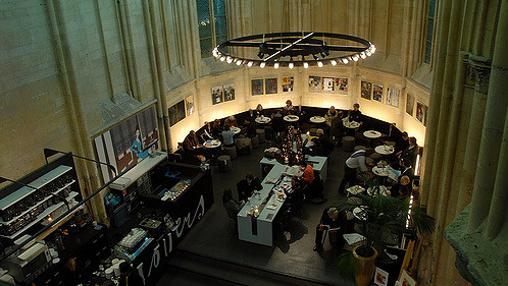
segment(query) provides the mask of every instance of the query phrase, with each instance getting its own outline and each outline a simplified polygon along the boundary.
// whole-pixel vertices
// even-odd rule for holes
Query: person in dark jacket
[[[341,212],[335,207],[329,207],[324,210],[319,223],[316,227],[315,245],[313,249],[315,251],[322,251],[323,247],[324,233],[326,231],[334,232],[335,237],[338,244],[342,244],[343,240],[342,236],[343,234],[352,232],[353,228],[353,222],[348,217],[345,211]]]
[[[247,174],[246,177],[237,184],[238,194],[239,200],[245,200],[251,196],[255,190],[261,190],[262,186],[261,185],[260,179],[256,177],[251,174]]]
[[[353,106],[353,110],[350,110],[349,113],[349,121],[354,121],[360,123],[362,123],[363,119],[361,111],[359,110],[360,106],[358,103],[355,103]]]

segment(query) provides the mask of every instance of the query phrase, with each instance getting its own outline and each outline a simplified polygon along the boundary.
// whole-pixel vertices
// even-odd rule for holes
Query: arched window
[[[436,0],[429,0],[427,9],[426,26],[425,44],[424,47],[424,62],[428,64],[430,64],[431,60],[433,44],[433,37],[435,13],[436,4]]]
[[[211,52],[214,47],[227,39],[227,29],[225,5],[224,0],[196,0],[197,6],[197,11],[201,52],[201,57],[204,58],[211,57]]]

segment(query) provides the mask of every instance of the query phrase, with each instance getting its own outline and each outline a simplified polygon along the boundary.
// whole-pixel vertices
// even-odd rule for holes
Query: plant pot
[[[378,253],[376,249],[372,247],[370,247],[363,245],[358,245],[353,250],[353,261],[355,272],[355,280],[357,286],[369,286],[371,283],[373,275],[375,271],[375,263]],[[370,252],[370,255],[366,257],[365,254],[361,253],[365,250],[360,248],[367,248],[367,252]]]

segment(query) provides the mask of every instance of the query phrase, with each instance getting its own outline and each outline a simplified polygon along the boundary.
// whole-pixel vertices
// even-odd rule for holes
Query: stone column
[[[501,143],[499,139],[503,136],[504,123],[503,119],[507,111],[508,101],[508,53],[506,53],[506,43],[508,43],[508,0],[503,0],[501,3],[495,43],[486,109],[485,120],[482,133],[480,149],[474,185],[471,215],[469,227],[471,231],[476,230],[489,214],[494,186],[496,178],[498,159]]]

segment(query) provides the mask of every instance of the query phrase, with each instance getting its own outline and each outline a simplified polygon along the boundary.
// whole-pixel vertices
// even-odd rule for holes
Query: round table
[[[295,115],[287,115],[283,117],[283,120],[287,122],[297,122],[299,119],[299,117]]]
[[[355,186],[350,187],[346,189],[346,192],[352,195],[357,195],[364,192],[365,190],[365,188],[359,185],[355,185]]]
[[[374,130],[368,130],[364,132],[363,133],[363,134],[366,138],[371,139],[377,139],[381,137],[382,135],[382,133],[378,131]]]
[[[376,166],[372,167],[372,172],[376,175],[381,177],[385,177],[389,175],[388,174],[386,167],[381,167]]]
[[[394,147],[390,145],[380,145],[375,147],[375,152],[382,155],[390,155],[394,153]]]
[[[257,123],[262,124],[266,124],[270,122],[272,118],[264,116],[260,116],[255,119],[256,124]]]
[[[233,126],[229,128],[231,129],[229,130],[234,131],[232,132],[236,135],[240,133],[241,132],[241,128]]]
[[[204,143],[203,144],[204,147],[208,149],[214,149],[220,147],[222,143],[221,142],[220,140],[215,139],[213,140],[208,140]]]
[[[323,117],[321,116],[313,116],[308,120],[312,123],[321,124],[325,122],[327,120]]]
[[[360,127],[360,123],[359,123],[355,121],[349,121],[346,117],[344,121],[343,119],[343,126],[350,129],[355,129],[359,127]]]

